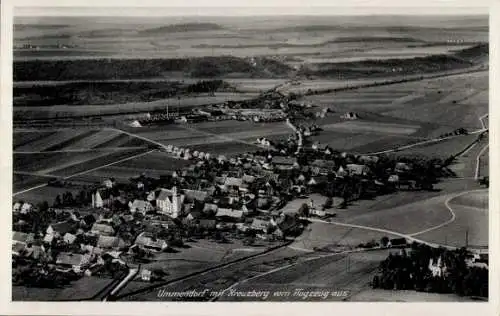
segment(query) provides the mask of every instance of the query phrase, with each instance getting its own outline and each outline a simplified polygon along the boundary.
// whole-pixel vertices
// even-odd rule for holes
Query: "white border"
[[[2,133],[0,139],[0,170],[1,174],[0,199],[2,207],[0,214],[1,222],[5,225],[1,230],[0,251],[5,257],[9,257],[11,246],[12,157],[11,153],[12,141],[12,6],[36,6],[55,7],[59,6],[116,7],[192,7],[259,7],[263,8],[280,7],[286,12],[288,8],[301,9],[305,12],[313,12],[312,8],[332,6],[347,10],[355,5],[358,13],[379,7],[385,12],[391,13],[391,9],[397,6],[411,12],[417,6],[423,8],[453,7],[467,11],[467,7],[477,6],[489,7],[490,19],[490,146],[491,163],[499,161],[497,129],[500,125],[499,110],[495,109],[500,103],[500,95],[495,87],[500,87],[499,68],[500,56],[496,48],[500,43],[500,1],[475,0],[422,0],[418,1],[386,0],[365,0],[343,1],[313,0],[306,1],[294,0],[232,0],[169,0],[168,4],[161,1],[144,0],[138,1],[126,0],[68,0],[64,1],[50,0],[39,1],[31,0],[4,0],[1,4],[1,61],[0,94],[1,98],[0,115],[0,129]],[[462,315],[500,315],[500,300],[499,241],[500,221],[498,192],[499,187],[495,175],[499,175],[498,164],[490,163],[491,180],[489,216],[490,248],[490,299],[488,303],[305,303],[164,303],[146,302],[142,303],[120,302],[104,304],[100,302],[56,303],[11,302],[11,275],[10,258],[0,261],[0,295],[0,315],[147,315],[164,314],[187,315],[219,315],[237,313],[243,315],[307,315],[311,314],[344,313],[379,315]]]

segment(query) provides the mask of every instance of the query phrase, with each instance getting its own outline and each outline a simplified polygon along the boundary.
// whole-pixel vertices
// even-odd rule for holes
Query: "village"
[[[113,177],[86,189],[74,196],[69,192],[38,205],[33,205],[28,201],[16,201],[13,207],[13,274],[15,283],[39,287],[61,285],[84,276],[116,277],[127,272],[129,266],[154,260],[161,253],[183,251],[183,244],[195,239],[206,239],[216,243],[230,243],[237,240],[250,247],[257,242],[265,242],[267,246],[285,242],[301,234],[310,216],[326,219],[336,216],[336,210],[348,207],[350,201],[403,190],[430,189],[440,176],[442,162],[411,160],[398,161],[387,157],[363,156],[338,152],[326,146],[308,142],[306,137],[316,128],[300,126],[295,134],[267,149],[230,158],[223,156],[213,157],[170,146],[166,148],[167,153],[181,159],[190,159],[195,162],[189,167],[154,179],[143,175],[130,179],[129,183],[117,183]],[[144,269],[137,278],[147,281],[162,279],[162,272]],[[298,208],[291,211],[285,207],[290,201],[303,199]],[[317,205],[311,196],[324,196],[324,203]],[[52,182],[53,186],[65,186],[69,183]]]

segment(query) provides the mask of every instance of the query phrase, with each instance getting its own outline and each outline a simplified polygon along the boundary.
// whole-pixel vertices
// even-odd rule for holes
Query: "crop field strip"
[[[48,136],[56,132],[51,131],[46,131],[28,132],[22,131],[18,132],[14,129],[13,138],[13,146],[14,150],[19,147],[22,146],[26,145],[37,140]]]
[[[76,137],[84,132],[78,130],[67,129],[65,130],[59,131],[55,133],[50,134],[46,136],[30,142],[24,145],[17,147],[16,150],[21,151],[44,151],[50,148],[58,145]]]

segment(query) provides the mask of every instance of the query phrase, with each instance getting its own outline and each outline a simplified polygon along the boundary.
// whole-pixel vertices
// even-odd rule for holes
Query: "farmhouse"
[[[76,231],[77,227],[77,223],[72,221],[64,221],[62,222],[61,222],[49,225],[46,230],[46,235],[52,235],[52,236],[56,235],[63,236],[67,233],[71,233]]]
[[[224,189],[230,192],[238,192],[238,191],[246,188],[246,184],[243,183],[243,178],[227,177],[224,183]]]
[[[126,242],[122,239],[118,237],[100,235],[98,240],[97,243],[97,247],[98,247],[105,250],[119,250],[124,248],[127,246]]]
[[[291,170],[295,167],[299,166],[296,158],[279,156],[276,156],[272,158],[272,163],[276,169],[281,170]]]
[[[364,176],[369,174],[370,173],[370,169],[369,167],[365,165],[355,164],[347,164],[346,169],[347,170],[349,174],[353,175]]]
[[[185,200],[188,201],[192,202],[195,201],[204,202],[207,198],[208,197],[208,193],[207,191],[195,190],[186,189],[184,190]]]
[[[216,217],[222,220],[233,221],[239,221],[243,219],[243,211],[239,210],[235,210],[224,208],[219,208],[216,213]]]
[[[95,223],[92,227],[91,230],[92,233],[99,235],[111,236],[115,234],[115,231],[112,226],[110,226],[106,224]]]
[[[310,164],[311,168],[311,172],[315,175],[321,174],[322,175],[327,175],[330,173],[335,171],[336,166],[334,161],[318,159],[316,159]]]
[[[276,225],[276,223],[271,219],[268,220],[259,218],[254,218],[250,226],[251,229],[257,231],[263,232],[264,233],[268,233],[269,229],[270,229]]]
[[[66,252],[61,252],[56,259],[57,270],[64,272],[67,272],[72,270],[76,273],[79,273],[85,270],[90,264],[91,258],[91,254],[78,254]]]
[[[166,241],[162,239],[158,239],[154,238],[152,234],[146,232],[142,232],[142,233],[138,235],[135,242],[135,246],[144,249],[156,251],[162,251],[168,248],[168,245]]]
[[[27,247],[27,245],[33,242],[34,240],[34,235],[33,233],[13,232],[13,246],[16,245],[16,250],[19,252],[23,250]]]
[[[143,214],[145,214],[149,211],[153,210],[153,207],[149,201],[139,200],[137,200],[137,199],[132,202],[134,203],[129,203],[129,208],[132,213],[139,212]]]
[[[28,212],[32,209],[32,205],[29,203],[23,202],[25,203],[15,202],[13,206],[13,212],[15,213],[20,212],[24,214]]]

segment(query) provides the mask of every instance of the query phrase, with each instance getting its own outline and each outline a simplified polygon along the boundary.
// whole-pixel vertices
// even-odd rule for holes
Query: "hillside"
[[[407,75],[411,74],[428,73],[467,68],[481,63],[488,58],[488,44],[481,44],[473,47],[460,50],[450,55],[444,54],[434,55],[422,57],[385,59],[384,60],[370,59],[352,62],[328,63],[319,63],[302,68],[298,75],[307,76],[345,78],[380,77],[392,74],[403,74]]]
[[[165,33],[187,32],[204,31],[216,30],[220,30],[225,29],[218,24],[214,23],[185,23],[183,24],[174,24],[170,25],[147,29],[139,31],[139,34],[146,35],[153,35]]]
[[[166,77],[169,73],[176,72],[188,77],[211,78],[228,75],[232,73],[245,74],[252,78],[286,76],[291,69],[282,63],[264,58],[259,59],[255,66],[249,60],[230,56],[221,56],[219,57],[208,57],[177,59],[109,59],[58,61],[53,60],[47,61],[34,60],[25,62],[19,61],[14,62],[14,81],[75,80],[125,79],[154,78]]]

